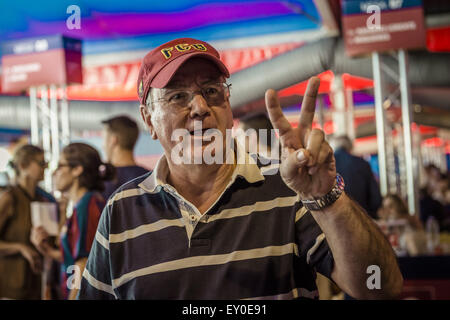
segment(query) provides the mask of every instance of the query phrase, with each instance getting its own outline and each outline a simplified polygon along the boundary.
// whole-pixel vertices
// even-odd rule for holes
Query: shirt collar
[[[248,154],[240,143],[236,141],[237,157],[235,156],[235,152],[230,148],[230,157],[237,159],[237,164],[231,178],[230,185],[234,182],[237,176],[243,177],[247,182],[252,183],[265,180],[265,179],[252,155]],[[167,160],[164,154],[159,159],[152,173],[144,180],[138,186],[147,192],[152,193],[160,192],[160,189],[165,187],[170,190],[174,188],[167,183],[167,178],[169,171]]]

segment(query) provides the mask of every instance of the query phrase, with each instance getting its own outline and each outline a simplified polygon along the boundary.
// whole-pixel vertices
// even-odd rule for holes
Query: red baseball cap
[[[179,38],[163,44],[149,52],[144,58],[140,68],[137,85],[140,104],[144,104],[150,88],[164,88],[169,82],[180,66],[189,59],[195,57],[200,57],[212,60],[228,79],[230,75],[227,68],[220,59],[220,56],[217,50],[207,43],[203,41],[190,38]]]

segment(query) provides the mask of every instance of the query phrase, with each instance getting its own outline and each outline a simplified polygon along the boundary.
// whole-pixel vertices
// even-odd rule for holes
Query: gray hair
[[[152,110],[152,98],[151,100],[152,92],[152,88],[149,89],[146,99],[145,104],[145,106],[148,108],[146,109]]]

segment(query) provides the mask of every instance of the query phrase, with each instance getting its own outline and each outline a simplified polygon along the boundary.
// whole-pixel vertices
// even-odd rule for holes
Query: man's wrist
[[[311,211],[317,211],[322,210],[330,206],[338,200],[341,196],[344,191],[345,184],[343,179],[337,172],[336,176],[336,180],[335,184],[331,190],[327,193],[321,197],[303,198],[301,200],[305,208]]]

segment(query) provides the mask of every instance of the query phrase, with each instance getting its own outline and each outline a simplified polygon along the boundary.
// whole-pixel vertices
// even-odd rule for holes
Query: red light
[[[324,130],[325,134],[329,135],[333,133],[334,131],[334,125],[332,121],[327,121],[329,122],[324,123]]]
[[[443,146],[443,141],[442,139],[438,137],[433,137],[435,138],[430,138],[423,141],[423,145],[430,147],[439,147]]]

